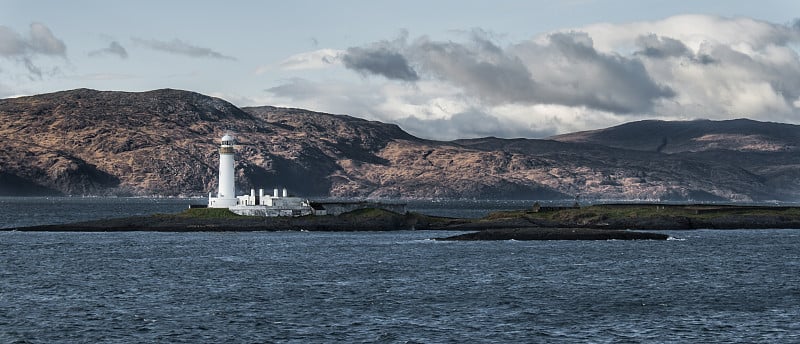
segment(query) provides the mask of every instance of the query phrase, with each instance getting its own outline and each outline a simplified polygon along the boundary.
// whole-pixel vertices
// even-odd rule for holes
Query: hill
[[[237,187],[244,193],[252,187],[283,187],[304,196],[359,197],[518,199],[572,199],[576,197],[627,200],[798,200],[800,193],[800,176],[793,126],[747,121],[757,126],[781,125],[778,135],[768,130],[750,132],[744,124],[737,135],[763,138],[759,147],[777,146],[782,149],[717,150],[706,139],[704,149],[688,149],[698,137],[720,134],[713,122],[665,122],[692,134],[669,134],[676,149],[650,149],[646,135],[632,140],[622,133],[664,130],[664,122],[649,121],[630,123],[638,127],[609,128],[604,134],[581,133],[583,142],[567,135],[548,140],[482,138],[447,142],[419,139],[390,124],[299,109],[264,107],[239,108],[223,100],[187,91],[166,89],[146,92],[110,92],[81,89],[34,96],[0,100],[0,133],[4,138],[0,152],[0,195],[66,194],[71,195],[199,196],[215,190],[218,159],[216,148],[223,133],[234,133],[237,138]]]
[[[730,150],[742,152],[797,152],[800,148],[800,126],[780,123],[762,122],[746,119],[718,121],[705,120],[685,121],[661,121],[651,120],[632,122],[609,128],[554,136],[549,139],[562,142],[586,143],[618,148],[669,153],[694,152],[721,150]]]

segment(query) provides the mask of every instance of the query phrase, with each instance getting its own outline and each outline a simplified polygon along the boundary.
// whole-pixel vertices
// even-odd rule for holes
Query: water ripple
[[[66,343],[79,342],[129,343],[134,342],[196,343],[201,342],[283,342],[287,343],[370,342],[403,343],[455,342],[624,342],[799,342],[800,286],[800,230],[777,231],[697,231],[676,242],[462,242],[442,244],[425,239],[447,233],[412,232],[384,233],[245,233],[230,235],[203,233],[4,233],[0,242],[0,342]]]

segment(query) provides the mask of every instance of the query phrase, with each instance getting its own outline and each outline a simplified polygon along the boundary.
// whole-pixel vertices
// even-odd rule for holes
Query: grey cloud
[[[640,50],[634,53],[637,55],[641,55],[653,58],[662,58],[686,56],[692,55],[690,51],[682,41],[667,37],[661,37],[655,34],[638,36],[635,43]]]
[[[772,90],[788,104],[800,99],[800,61],[795,60],[790,64],[773,64],[762,59],[757,59],[736,50],[728,46],[720,45],[716,45],[707,49],[706,53],[718,64],[724,68],[738,69],[760,77],[769,84]]]
[[[354,47],[348,48],[342,57],[342,61],[347,68],[366,74],[374,74],[383,76],[389,79],[409,81],[415,81],[419,79],[417,74],[403,55],[387,46],[375,46],[377,47],[364,48]]]
[[[38,23],[32,23],[30,29],[30,46],[34,52],[49,55],[65,56],[66,50],[66,45],[60,40],[53,36],[52,32],[45,25]]]
[[[40,23],[32,23],[30,26],[30,31],[27,36],[23,36],[7,26],[0,26],[0,56],[15,60],[25,66],[29,73],[28,77],[32,77],[41,78],[44,73],[41,68],[34,61],[35,56],[40,55],[57,56],[66,57],[66,46],[64,42],[54,36],[48,27]],[[56,67],[47,73],[50,74],[57,74],[60,70]]]
[[[266,89],[264,91],[278,97],[288,99],[298,106],[303,106],[307,108],[323,110],[327,112],[353,114],[361,117],[374,115],[380,118],[380,111],[375,110],[386,101],[385,94],[375,89],[373,85],[361,84],[352,84],[337,82],[320,83],[301,78],[292,78],[277,86]],[[320,104],[324,104],[324,109],[319,108]]]
[[[55,37],[49,29],[44,25],[40,23],[32,23],[30,26],[30,31],[27,37],[24,37],[10,28],[5,26],[0,26],[0,55],[7,57],[31,56],[38,54],[56,56],[66,56],[66,46],[63,41]]]
[[[559,32],[548,35],[548,38],[550,47],[554,48],[566,58],[577,59],[596,58],[600,54],[593,48],[593,41],[587,33],[583,32],[569,32],[567,33]]]
[[[528,70],[517,57],[507,54],[489,41],[475,37],[473,45],[469,46],[453,42],[438,42],[423,38],[416,41],[410,49],[413,57],[417,59],[424,70],[438,78],[448,81],[462,88],[484,100],[494,104],[510,102],[530,102],[535,92],[535,84]]]
[[[120,44],[116,41],[112,41],[108,47],[101,49],[89,52],[88,56],[115,55],[119,57],[124,59],[128,57],[127,50]]]
[[[674,92],[668,88],[657,84],[650,76],[640,61],[636,59],[601,53],[594,48],[591,38],[585,33],[556,33],[549,36],[545,45],[528,40],[505,50],[479,35],[474,35],[469,45],[452,42],[436,42],[423,38],[418,40],[409,48],[411,56],[418,60],[423,69],[436,77],[450,82],[491,104],[517,103],[522,104],[554,104],[570,106],[580,106],[618,113],[646,112],[651,110],[656,99],[674,97]]]
[[[219,59],[236,60],[234,57],[228,56],[208,48],[200,47],[193,45],[178,39],[174,39],[171,41],[163,41],[152,39],[148,40],[137,38],[131,38],[135,43],[140,44],[154,50],[180,55],[202,58],[212,58]]]
[[[361,117],[367,115],[385,122],[390,122],[400,125],[403,129],[416,136],[441,140],[492,136],[503,137],[548,137],[557,133],[553,130],[542,130],[509,125],[477,108],[472,108],[468,110],[454,114],[446,119],[433,119],[429,120],[417,118],[412,115],[404,118],[390,117],[384,117],[376,108],[384,104],[385,98],[377,92],[370,92],[369,86],[351,85],[332,85],[319,83],[300,78],[294,78],[282,84],[265,90],[274,96],[289,99],[293,102],[301,102],[312,99],[314,104],[322,103],[326,105],[324,111],[328,112],[352,114]]]
[[[493,54],[503,54],[503,49],[495,44],[491,39],[492,35],[488,32],[481,29],[477,28],[472,30],[471,35],[471,39],[478,49],[476,50],[489,52]]]
[[[652,59],[658,59],[680,57],[684,57],[696,63],[707,65],[716,63],[717,61],[709,55],[702,53],[694,54],[682,41],[667,37],[659,36],[655,34],[640,35],[636,40],[635,43],[639,50],[633,53],[635,55]]]
[[[556,134],[555,130],[549,129],[535,129],[509,125],[502,122],[497,118],[483,112],[478,109],[470,109],[470,110],[452,115],[451,118],[426,120],[413,117],[408,117],[393,121],[415,136],[446,140],[487,137],[492,136],[506,138],[531,137],[548,137]]]
[[[448,82],[490,105],[510,104],[554,104],[570,106],[580,106],[617,113],[638,113],[650,111],[657,99],[674,97],[674,92],[667,87],[657,84],[649,75],[639,59],[597,52],[588,34],[579,32],[550,34],[545,45],[529,41],[504,49],[488,39],[482,31],[476,30],[468,43],[434,41],[424,36],[407,45],[404,39],[392,42],[379,42],[365,48],[357,47],[349,48],[343,59],[345,66],[361,73],[382,75],[389,79],[415,81],[423,75]],[[676,53],[682,45],[679,41],[665,39],[645,40],[641,43],[652,48],[650,53]],[[415,71],[411,65],[419,67]]]
[[[43,73],[42,73],[41,69],[32,62],[30,58],[24,57],[26,58],[22,58],[22,62],[23,62],[26,68],[31,74],[41,78]]]
[[[655,100],[674,97],[674,91],[655,82],[639,59],[598,52],[593,46],[592,40],[586,33],[578,32],[554,33],[549,36],[547,44],[539,44],[528,40],[512,48],[526,63],[537,83],[536,91],[533,98],[534,102],[574,106],[581,106],[616,113],[645,113],[653,109]]]
[[[7,57],[25,55],[28,51],[28,45],[24,39],[16,32],[10,28],[5,26],[0,26],[0,55]]]
[[[283,97],[295,100],[300,99],[313,98],[318,96],[323,91],[320,86],[305,79],[299,78],[293,78],[287,83],[264,90],[279,97]]]
[[[709,55],[705,54],[698,54],[694,59],[695,62],[705,65],[708,65],[713,64],[719,62]]]

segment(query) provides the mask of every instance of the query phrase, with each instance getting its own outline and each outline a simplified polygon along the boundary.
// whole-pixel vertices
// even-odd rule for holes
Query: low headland
[[[646,239],[651,240],[666,240],[668,235],[641,231],[709,229],[767,229],[800,228],[800,207],[765,206],[629,204],[611,204],[580,207],[541,207],[537,204],[530,209],[495,212],[478,219],[439,217],[410,212],[401,214],[381,209],[362,209],[334,216],[262,217],[237,215],[226,209],[192,208],[180,213],[108,219],[84,222],[3,229],[18,231],[101,232],[132,231],[195,232],[204,231],[225,232],[236,231],[381,231],[404,230],[444,230],[474,232],[445,238],[439,240],[622,240]]]

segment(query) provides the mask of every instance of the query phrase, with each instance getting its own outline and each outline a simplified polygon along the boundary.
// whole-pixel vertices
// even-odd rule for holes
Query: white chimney
[[[273,191],[273,197],[278,198],[279,196],[279,189],[275,188]]]
[[[285,188],[284,187],[282,191],[283,197],[288,197],[288,190]]]

